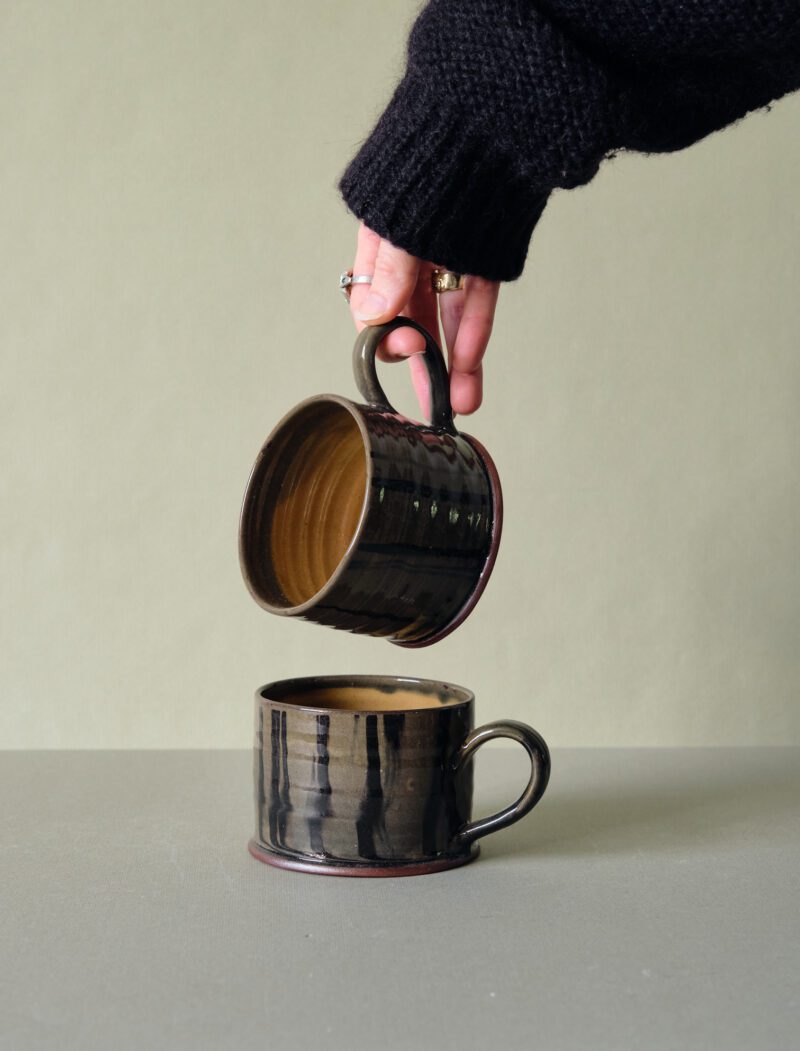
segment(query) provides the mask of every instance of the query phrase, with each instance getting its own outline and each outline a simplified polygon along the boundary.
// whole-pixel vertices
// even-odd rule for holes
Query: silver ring
[[[352,270],[346,270],[340,275],[339,284],[339,289],[349,302],[351,287],[358,284],[371,284],[373,280],[373,275],[353,275]]]

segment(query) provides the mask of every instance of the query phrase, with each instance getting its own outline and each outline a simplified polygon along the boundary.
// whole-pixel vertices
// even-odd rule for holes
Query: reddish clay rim
[[[248,842],[249,853],[259,861],[280,868],[320,875],[374,878],[420,875],[441,871],[466,865],[476,859],[481,851],[479,845],[472,845],[469,853],[430,861],[380,865],[339,863],[330,864],[297,858],[272,851],[254,839]]]
[[[462,607],[446,625],[428,636],[415,640],[389,639],[396,645],[406,648],[422,648],[442,640],[462,624],[476,606],[490,578],[496,559],[502,532],[503,508],[502,490],[498,471],[489,453],[477,439],[460,431],[459,435],[471,444],[482,461],[489,479],[492,502],[493,517],[492,530],[488,555],[475,587]]]

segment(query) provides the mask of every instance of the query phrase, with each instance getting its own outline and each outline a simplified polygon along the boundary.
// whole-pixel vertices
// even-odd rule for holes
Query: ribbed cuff
[[[506,155],[491,146],[491,134],[480,134],[480,122],[452,102],[433,96],[432,83],[407,73],[372,133],[343,174],[339,187],[348,208],[377,234],[412,254],[452,270],[503,282],[516,279],[522,273],[532,232],[546,204],[550,189],[544,190],[521,171],[517,156]]]

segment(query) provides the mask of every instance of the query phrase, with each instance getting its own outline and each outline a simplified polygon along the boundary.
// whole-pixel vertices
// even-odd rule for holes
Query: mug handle
[[[462,849],[471,845],[475,840],[508,826],[525,816],[540,800],[547,786],[550,773],[550,755],[548,747],[543,738],[528,725],[514,721],[499,721],[486,724],[472,731],[467,737],[456,754],[454,761],[454,771],[467,762],[481,745],[494,738],[509,738],[521,744],[527,751],[531,761],[531,776],[527,786],[517,801],[500,812],[468,823],[456,833],[452,844]]]
[[[356,338],[353,355],[353,366],[356,383],[361,394],[369,404],[397,415],[396,411],[391,405],[377,377],[376,354],[379,346],[389,333],[400,327],[409,327],[420,333],[425,338],[425,348],[421,355],[430,378],[431,400],[431,429],[456,435],[449,395],[449,378],[443,354],[438,344],[427,330],[413,320],[404,316],[399,316],[381,326],[366,326]]]

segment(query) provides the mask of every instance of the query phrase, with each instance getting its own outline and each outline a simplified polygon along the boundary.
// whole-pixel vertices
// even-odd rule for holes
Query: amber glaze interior
[[[297,679],[284,679],[279,682],[272,682],[260,689],[259,694],[264,700],[313,708],[338,708],[347,712],[408,712],[415,708],[438,708],[473,700],[472,694],[463,687],[428,679],[410,679],[388,675],[312,676]]]
[[[357,531],[367,487],[367,454],[358,424],[346,408],[335,403],[319,402],[290,419],[271,444],[269,454],[271,464],[267,475],[262,526],[271,574],[266,582],[269,602],[287,608],[302,604],[317,594],[331,578]]]
[[[351,682],[304,688],[303,680],[293,683],[286,681],[262,689],[261,696],[266,699],[304,707],[352,711],[375,712],[438,708],[470,699],[470,695],[465,691],[446,687],[442,684],[438,689],[431,688],[406,686],[399,683],[388,688],[366,685],[355,685]]]
[[[300,693],[286,699],[299,706],[354,711],[399,711],[418,708],[440,708],[442,703],[437,696],[408,690],[399,690],[395,693],[387,694],[375,689],[336,687]]]

